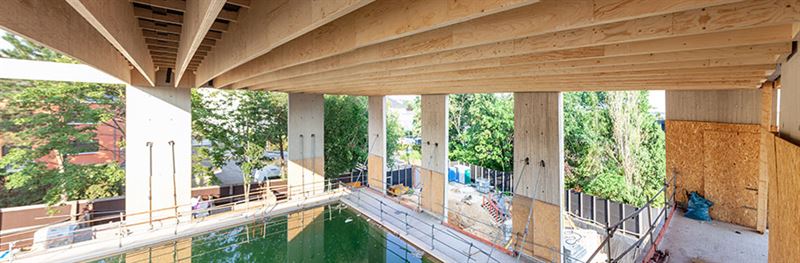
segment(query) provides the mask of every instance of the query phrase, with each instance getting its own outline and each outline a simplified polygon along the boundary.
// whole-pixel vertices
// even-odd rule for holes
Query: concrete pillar
[[[310,94],[290,93],[288,104],[288,160],[288,175],[289,197],[294,198],[318,194],[324,192],[324,96],[320,94]]]
[[[531,256],[550,262],[560,262],[563,231],[562,219],[564,164],[562,95],[558,92],[538,92],[534,93],[514,93],[514,100],[514,195],[512,204],[513,230],[516,240],[515,249]]]
[[[176,204],[183,205],[179,210],[182,215],[188,216],[191,191],[191,111],[190,90],[185,88],[177,88],[169,86],[149,87],[129,85],[126,89],[126,178],[125,197],[127,219],[132,222],[142,222],[142,220],[156,219],[174,216],[174,210],[169,208]],[[152,216],[148,213],[151,209],[160,211],[152,212]]]
[[[385,96],[370,96],[368,99],[368,145],[369,149],[368,164],[368,178],[369,186],[385,194],[386,188],[386,160],[387,156],[386,149],[386,127]]]
[[[448,105],[449,103],[447,95],[422,95],[421,100],[421,137],[422,141],[421,150],[421,165],[420,169],[423,185],[421,196],[420,205],[425,211],[441,217],[446,223],[447,217],[447,170],[449,166],[448,149]]]

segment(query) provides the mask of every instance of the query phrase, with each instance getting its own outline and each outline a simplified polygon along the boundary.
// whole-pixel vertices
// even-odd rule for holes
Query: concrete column
[[[288,155],[289,159],[288,168],[288,182],[290,198],[294,198],[318,194],[324,192],[324,96],[320,94],[310,94],[290,93],[288,104]]]
[[[563,231],[562,219],[564,164],[562,94],[557,92],[542,92],[540,93],[514,93],[514,100],[514,195],[512,204],[513,224],[513,233],[516,239],[515,249],[527,255],[548,261],[560,262]]]
[[[129,85],[126,89],[126,184],[125,190],[126,212],[130,216],[126,219],[136,222],[148,221],[151,217],[147,210],[162,210],[152,213],[152,220],[173,216],[175,211],[169,208],[175,204],[184,205],[179,210],[181,214],[188,216],[189,206],[191,191],[191,111],[190,90],[185,88],[175,88],[170,86],[156,87],[149,87]]]
[[[370,187],[385,193],[386,189],[386,160],[387,156],[386,149],[386,127],[385,96],[370,96],[368,99],[368,145],[369,149],[368,164],[368,180]]]
[[[441,217],[446,223],[447,217],[447,171],[449,166],[448,149],[448,110],[449,106],[448,95],[422,95],[421,100],[421,136],[422,140],[421,151],[421,176],[423,183],[423,187],[421,195],[421,207],[426,211]]]

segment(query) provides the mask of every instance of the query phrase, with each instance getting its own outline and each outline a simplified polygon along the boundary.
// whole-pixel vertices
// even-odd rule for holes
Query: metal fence
[[[618,222],[630,214],[640,209],[640,208],[590,195],[570,189],[564,189],[565,199],[564,210],[572,216],[599,225],[604,226],[611,222]],[[624,223],[620,230],[623,233],[639,237],[647,230],[647,226],[656,218],[651,218],[651,215],[659,214],[663,208],[649,207],[650,212],[634,214],[632,218]]]
[[[468,166],[470,168],[470,172],[473,182],[477,179],[484,179],[488,180],[490,185],[497,190],[503,192],[509,193],[513,192],[513,171],[501,171],[488,168],[477,165],[462,162],[458,161],[450,161],[451,167],[458,165]]]

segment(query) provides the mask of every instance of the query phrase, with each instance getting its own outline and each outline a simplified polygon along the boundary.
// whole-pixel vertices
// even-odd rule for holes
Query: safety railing
[[[109,216],[90,220],[84,220],[53,223],[1,236],[0,239],[7,239],[15,236],[27,234],[49,227],[72,227],[76,229],[67,234],[56,237],[37,240],[33,237],[26,238],[0,243],[0,247],[7,248],[12,252],[16,243],[30,243],[26,248],[42,245],[47,249],[49,244],[64,242],[70,243],[63,245],[71,248],[75,244],[84,241],[96,239],[99,233],[109,233],[117,236],[118,247],[122,247],[124,239],[131,236],[130,229],[140,226],[149,225],[149,230],[153,230],[157,224],[161,228],[168,226],[173,226],[175,236],[179,225],[203,221],[206,217],[197,216],[203,214],[211,216],[231,211],[239,211],[236,206],[245,206],[241,211],[247,212],[253,209],[263,209],[265,213],[269,212],[268,206],[274,207],[279,204],[287,202],[293,198],[309,198],[326,194],[339,189],[343,185],[338,177],[320,181],[297,185],[283,185],[267,187],[247,194],[250,198],[245,201],[245,194],[234,195],[206,201],[217,203],[227,201],[231,201],[221,205],[211,206],[207,208],[193,209],[195,204],[187,203],[145,211],[133,213],[120,212],[113,222],[96,226],[86,227],[95,222],[102,221],[109,221]],[[258,205],[249,206],[249,204],[270,198],[267,193],[287,192],[290,198],[280,200],[276,199],[274,203],[263,202]],[[170,215],[153,217],[152,214],[158,214],[171,211]],[[70,242],[76,238],[87,239],[76,242]],[[135,216],[138,220],[127,220]],[[148,233],[148,231],[141,231],[137,233]],[[172,214],[175,210],[178,214]]]
[[[636,258],[638,252],[642,245],[648,245],[655,248],[657,245],[653,234],[658,227],[668,219],[670,207],[674,206],[676,187],[676,180],[677,176],[673,175],[669,183],[665,183],[661,189],[648,200],[646,204],[617,222],[612,224],[607,224],[605,228],[606,236],[598,247],[585,262],[591,262],[602,250],[606,251],[607,257],[606,262],[622,262],[627,255],[633,252],[633,258]],[[644,212],[648,213],[647,218],[651,218],[647,229],[634,243],[627,247],[622,249],[617,255],[613,255],[612,244],[612,240],[614,236],[622,227],[626,222],[632,220]],[[652,220],[651,209],[655,201],[663,194],[665,208],[660,210],[655,220]],[[672,189],[671,194],[667,189]]]

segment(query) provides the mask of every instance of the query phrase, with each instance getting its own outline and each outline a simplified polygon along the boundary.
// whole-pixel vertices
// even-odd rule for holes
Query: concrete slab
[[[668,250],[670,255],[670,261],[679,263],[688,262],[720,263],[725,262],[767,262],[768,244],[768,232],[763,235],[746,228],[735,225],[717,221],[705,222],[695,220],[684,217],[681,212],[676,212],[660,246],[660,250]]]

